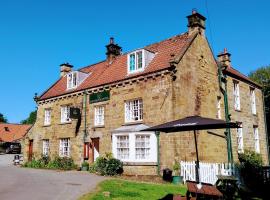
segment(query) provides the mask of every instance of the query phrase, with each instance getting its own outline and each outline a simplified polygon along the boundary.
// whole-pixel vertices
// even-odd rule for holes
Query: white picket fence
[[[215,184],[217,180],[217,175],[232,175],[234,171],[234,167],[230,165],[223,163],[210,163],[200,162],[200,167],[199,171],[200,175],[200,181],[206,183]],[[182,161],[180,162],[181,168],[181,176],[183,176],[184,183],[187,180],[195,181],[196,179],[196,173],[195,169],[196,165],[195,161],[188,162]]]

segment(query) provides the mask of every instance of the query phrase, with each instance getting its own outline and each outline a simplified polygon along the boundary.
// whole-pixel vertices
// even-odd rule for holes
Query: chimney
[[[205,32],[205,22],[206,18],[200,14],[199,13],[198,14],[196,10],[192,10],[192,14],[188,16],[187,15],[188,21],[188,31],[189,35],[193,34],[194,32],[198,32],[204,36]]]
[[[107,46],[106,44],[107,51],[106,53],[107,57],[107,61],[110,63],[116,58],[114,57],[121,55],[122,48],[117,44],[114,43],[114,38],[112,37],[110,38],[110,42]]]
[[[66,75],[68,73],[72,71],[73,66],[71,64],[67,63],[64,63],[60,65],[60,77],[62,77]]]
[[[226,67],[231,67],[231,62],[230,58],[231,54],[227,52],[227,50],[228,49],[224,48],[224,51],[220,53],[217,57],[218,57],[218,61],[221,63],[222,67],[228,68]]]
[[[8,133],[9,129],[8,127],[4,127],[5,131],[7,131]]]

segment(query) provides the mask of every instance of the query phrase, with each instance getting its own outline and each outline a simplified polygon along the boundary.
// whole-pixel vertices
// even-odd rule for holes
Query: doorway
[[[93,162],[96,161],[96,160],[99,156],[99,138],[92,138],[92,156],[93,154],[92,158],[93,160],[92,159]]]
[[[33,155],[33,140],[29,140],[29,144],[28,157],[28,161],[32,161]]]

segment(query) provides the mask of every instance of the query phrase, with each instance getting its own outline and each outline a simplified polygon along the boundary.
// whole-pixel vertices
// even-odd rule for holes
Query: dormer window
[[[67,89],[71,89],[76,88],[78,84],[77,80],[78,80],[77,76],[77,72],[72,72],[68,74],[67,77]]]
[[[148,51],[144,49],[140,49],[142,50],[139,50],[132,52],[128,54],[128,64],[127,62],[128,70],[128,74],[139,72],[143,71],[146,66],[150,63],[154,56],[154,53]]]

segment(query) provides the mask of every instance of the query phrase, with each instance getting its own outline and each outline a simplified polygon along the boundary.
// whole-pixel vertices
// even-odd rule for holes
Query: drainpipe
[[[226,75],[223,75],[222,70],[221,72],[221,67],[219,63],[217,63],[218,67],[219,87],[220,86],[221,91],[224,97],[224,101],[225,117],[226,122],[228,123],[230,122],[230,118],[228,102],[227,89],[227,84]],[[231,137],[231,133],[230,128],[226,128],[226,132],[225,132],[227,143],[228,162],[229,163],[232,165],[233,163],[233,155],[232,150]],[[222,83],[223,81],[225,85],[225,89],[222,88]]]
[[[87,135],[86,120],[86,112],[87,98],[87,93],[88,92],[84,91],[84,98],[83,102],[84,106],[83,104],[84,112],[84,140],[83,138],[85,144]]]
[[[159,147],[160,139],[160,132],[158,131],[155,132],[157,139],[157,175],[160,176],[160,151],[159,153],[160,149]]]
[[[266,112],[265,103],[264,92],[262,92],[263,107],[264,122],[265,126],[265,133],[267,138],[266,143],[267,147],[268,161],[269,166],[270,164],[270,156],[269,152],[270,154],[269,149],[269,136],[267,130],[268,132],[267,127]]]

